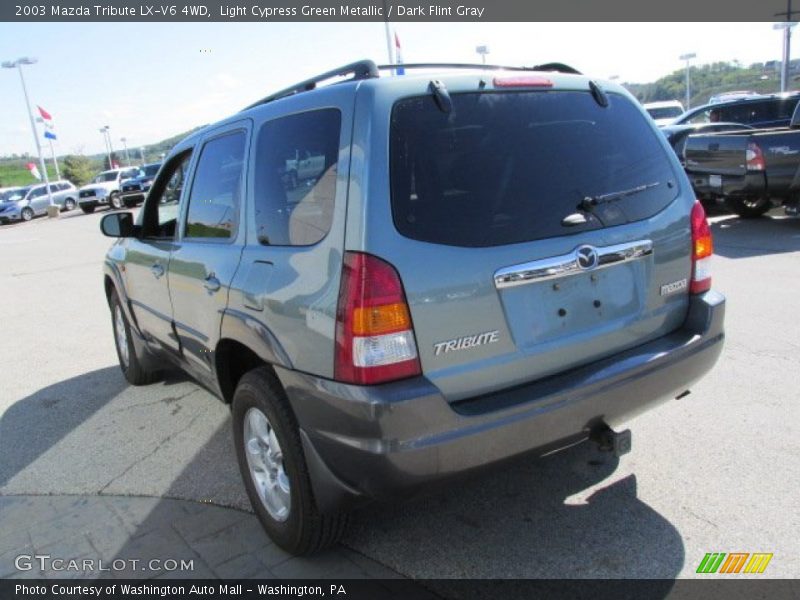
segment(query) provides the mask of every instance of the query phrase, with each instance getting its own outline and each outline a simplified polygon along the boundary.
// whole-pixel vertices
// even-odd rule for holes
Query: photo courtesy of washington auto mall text
[[[797,401],[800,275],[800,56],[795,37],[800,11],[794,0],[673,0],[669,3],[493,0],[146,0],[16,0],[0,4],[0,531],[0,600],[169,598],[317,598],[438,600],[799,598],[800,516],[797,506],[800,406]]]

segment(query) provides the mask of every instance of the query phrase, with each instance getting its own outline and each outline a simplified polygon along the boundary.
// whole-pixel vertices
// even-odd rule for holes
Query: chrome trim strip
[[[597,254],[597,265],[590,269],[585,269],[580,266],[578,260],[578,251],[588,246],[582,245],[577,247],[571,252],[564,255],[546,258],[499,269],[494,275],[494,281],[497,289],[501,289],[565,277],[583,272],[592,272],[606,267],[641,258],[653,253],[653,242],[647,239],[609,246],[593,248]]]

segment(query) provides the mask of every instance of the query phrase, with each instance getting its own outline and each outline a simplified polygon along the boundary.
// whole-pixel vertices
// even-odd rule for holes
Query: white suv
[[[88,184],[80,188],[78,201],[81,209],[84,213],[92,213],[98,205],[109,205],[114,209],[122,208],[122,200],[120,196],[120,188],[123,181],[142,175],[141,170],[136,167],[115,169],[101,172]]]

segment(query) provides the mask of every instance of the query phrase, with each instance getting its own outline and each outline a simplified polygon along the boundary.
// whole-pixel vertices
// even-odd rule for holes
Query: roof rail
[[[437,68],[483,70],[533,71],[552,71],[573,74],[581,74],[579,71],[565,64],[553,62],[530,67],[461,63],[415,63],[377,65],[377,70],[402,69],[416,69]]]
[[[362,60],[334,69],[298,83],[267,96],[243,109],[245,110],[285,97],[306,91],[312,90],[316,88],[318,83],[337,77],[352,75],[351,80],[359,80],[379,77],[379,71],[373,60]]]

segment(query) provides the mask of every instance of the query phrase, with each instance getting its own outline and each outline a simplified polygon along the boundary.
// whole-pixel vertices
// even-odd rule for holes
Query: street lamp
[[[686,73],[685,77],[686,81],[686,111],[690,108],[691,104],[690,83],[690,60],[696,57],[696,53],[688,53],[680,56],[679,60],[685,61],[686,65]]]
[[[490,52],[488,46],[484,45],[481,45],[476,47],[475,52],[480,55],[482,60],[482,64],[486,64],[486,57]]]
[[[146,148],[142,147],[138,150],[140,151],[140,155],[142,166],[146,165],[145,164],[145,149]]]
[[[778,23],[773,25],[773,30],[783,30],[783,56],[782,61],[780,91],[783,92],[787,91],[790,57],[791,29],[797,25],[797,23],[789,21]]]
[[[98,130],[103,136],[105,146],[107,155],[108,163],[108,169],[114,168],[113,167],[111,152],[109,144],[108,133],[108,126],[104,126]]]
[[[123,137],[119,139],[123,144],[124,148],[124,152],[126,157],[127,166],[130,167],[131,163],[128,151],[127,144],[127,137]]]
[[[29,57],[22,57],[12,61],[8,61],[2,62],[2,68],[12,69],[16,68],[19,73],[24,95],[26,107],[30,121],[31,127],[35,142],[40,165],[46,188],[48,199],[48,217],[59,217],[58,207],[55,206],[52,198],[46,166],[44,161],[37,131],[32,111],[31,111],[29,99],[23,74],[22,65],[32,65],[37,63],[37,59]]]

